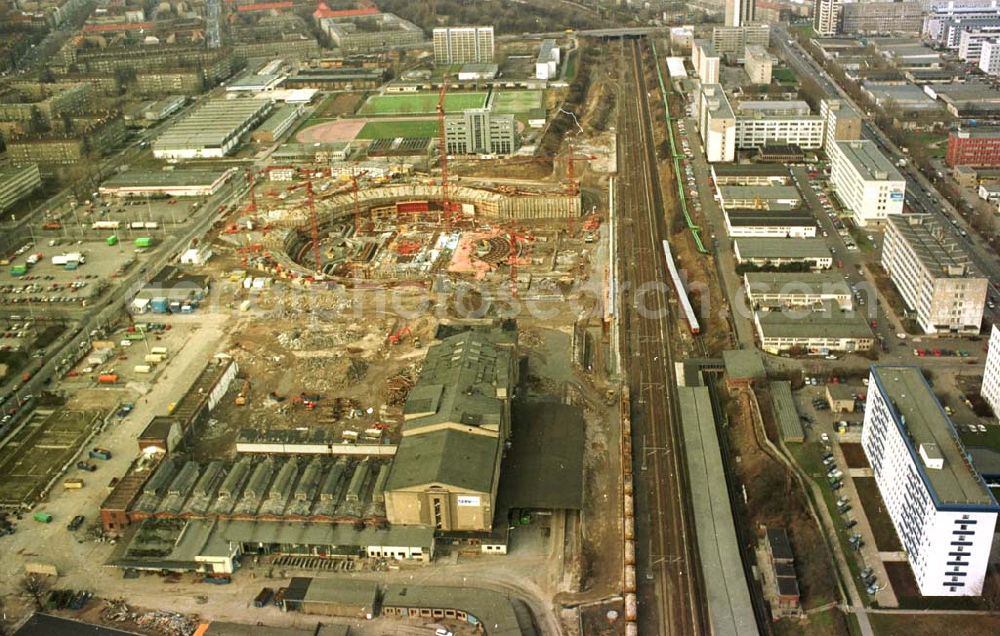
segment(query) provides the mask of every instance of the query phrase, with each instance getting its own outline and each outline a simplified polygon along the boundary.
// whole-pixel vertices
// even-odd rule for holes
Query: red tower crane
[[[517,283],[517,269],[518,243],[533,240],[533,236],[526,234],[521,234],[517,228],[513,223],[508,231],[508,236],[510,243],[510,250],[508,258],[508,262],[510,270],[511,286],[512,297],[517,298],[518,294]]]
[[[362,177],[368,174],[367,170],[351,175],[353,203],[355,219],[354,220],[355,238],[359,235],[360,231],[361,217],[361,210],[358,193],[358,178]]]
[[[251,168],[249,171],[249,186],[250,200],[248,206],[247,204],[246,212],[252,213],[256,213],[257,209],[256,192],[256,183],[254,170]]]
[[[451,205],[449,193],[448,172],[448,151],[445,130],[445,101],[448,85],[447,77],[445,75],[442,80],[437,109],[439,131],[439,149],[441,172],[442,204],[443,208],[443,218],[446,230],[450,225],[450,221]]]
[[[310,221],[311,244],[315,260],[315,267],[317,274],[322,271],[321,253],[320,248],[318,219],[315,206],[315,195],[312,180],[312,173],[305,171],[305,181],[288,187],[286,191],[294,191],[304,187],[306,190]]]

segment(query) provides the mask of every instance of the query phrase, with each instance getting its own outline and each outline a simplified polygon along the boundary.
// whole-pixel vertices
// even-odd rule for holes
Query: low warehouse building
[[[154,158],[172,160],[203,158],[222,158],[236,148],[242,136],[263,120],[271,112],[272,106],[270,100],[244,99],[215,99],[206,102],[167,130],[152,144]]]
[[[800,312],[790,315],[783,311],[758,311],[753,315],[760,346],[764,351],[774,354],[795,350],[811,354],[828,354],[832,352],[857,352],[871,350],[874,344],[874,335],[862,316],[855,312],[830,311],[811,312],[804,315]]]
[[[484,633],[494,636],[519,636],[536,633],[531,624],[520,624],[518,620],[519,613],[515,612],[509,596],[498,592],[468,587],[461,588],[414,585],[390,585],[385,588],[382,603],[383,616],[419,619],[454,619],[484,627]]]
[[[744,286],[750,306],[754,309],[773,307],[809,307],[815,309],[819,308],[830,302],[836,303],[840,310],[851,310],[853,306],[852,292],[846,280],[840,274],[829,272],[774,273],[768,272],[749,272],[744,275]]]
[[[794,239],[786,238],[739,238],[734,241],[734,253],[738,264],[764,268],[797,265],[813,269],[829,269],[833,264],[833,257],[825,241],[820,238]]]
[[[39,169],[37,164],[31,163],[25,165],[0,168],[0,212],[6,211],[20,200],[28,196],[35,190],[41,187],[41,181]]]
[[[236,167],[222,170],[127,171],[111,177],[100,186],[98,191],[103,196],[131,197],[207,197],[214,194],[237,173]]]
[[[793,210],[772,212],[764,210],[746,209],[732,209],[725,212],[727,231],[730,237],[767,237],[790,238],[814,238],[817,231],[815,217],[807,210],[799,209]]]
[[[723,208],[747,208],[759,210],[788,210],[798,207],[801,203],[801,196],[796,186],[784,185],[768,185],[764,186],[719,186],[718,190]]]
[[[297,610],[306,614],[366,619],[371,619],[375,614],[375,607],[378,594],[378,584],[373,581],[348,580],[293,577],[283,600],[284,610]]]

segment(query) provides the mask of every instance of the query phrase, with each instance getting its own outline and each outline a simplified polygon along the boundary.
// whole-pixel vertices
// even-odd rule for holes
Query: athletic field
[[[418,93],[412,94],[377,95],[369,98],[359,111],[359,115],[372,115],[381,116],[435,114],[438,101],[438,93]],[[445,106],[446,113],[456,113],[468,108],[479,108],[484,106],[486,93],[480,92],[471,93],[453,93],[446,95]]]
[[[522,90],[520,91],[501,91],[495,96],[493,111],[500,114],[523,114],[542,107],[543,91],[537,90]]]
[[[416,118],[409,120],[391,120],[369,121],[359,133],[356,139],[378,139],[404,137],[437,137],[439,133],[438,123],[436,119],[421,120]]]

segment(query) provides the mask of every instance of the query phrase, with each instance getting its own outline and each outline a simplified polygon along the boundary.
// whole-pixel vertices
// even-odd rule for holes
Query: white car
[[[830,441],[830,436],[826,433],[822,433],[821,436],[821,441],[825,443]]]

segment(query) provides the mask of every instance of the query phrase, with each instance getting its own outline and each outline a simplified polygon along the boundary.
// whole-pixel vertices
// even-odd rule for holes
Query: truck
[[[274,596],[274,589],[269,587],[264,587],[254,599],[254,608],[262,608],[268,605]]]
[[[151,299],[151,309],[153,313],[164,314],[168,312],[169,304],[168,299],[164,297],[155,297]]]
[[[53,265],[65,265],[72,262],[75,262],[79,264],[85,264],[86,258],[81,252],[74,252],[72,253],[65,253],[53,256],[51,260]]]
[[[134,373],[141,374],[148,374],[152,372],[152,367],[147,364],[142,364],[140,365],[135,365],[133,368]]]
[[[41,523],[52,523],[53,517],[50,513],[42,511],[38,511],[34,513],[33,518],[37,521]]]
[[[135,238],[134,243],[135,247],[140,248],[146,248],[152,246],[152,238],[148,237]]]
[[[110,229],[115,230],[119,229],[120,225],[120,221],[97,221],[91,224],[91,228],[94,230],[101,230]]]
[[[89,457],[94,459],[109,460],[111,459],[112,455],[110,450],[98,447],[93,447],[89,452]]]
[[[163,362],[164,358],[163,354],[147,354],[144,358],[144,362],[150,364],[157,364]]]
[[[74,271],[78,269],[79,265],[79,263],[75,261],[69,261],[71,262],[67,262],[64,266],[64,269],[68,271]]]
[[[82,489],[85,484],[83,478],[66,478],[63,483],[64,489],[70,490],[73,489]]]
[[[26,259],[26,265],[33,266],[39,262],[43,255],[39,252],[40,253],[34,253],[29,255]]]
[[[114,373],[106,373],[104,374],[100,374],[97,379],[98,383],[103,384],[114,384],[118,382],[119,376]]]
[[[152,347],[150,350],[151,354],[159,355],[165,357],[168,353],[168,349],[165,347]]]

